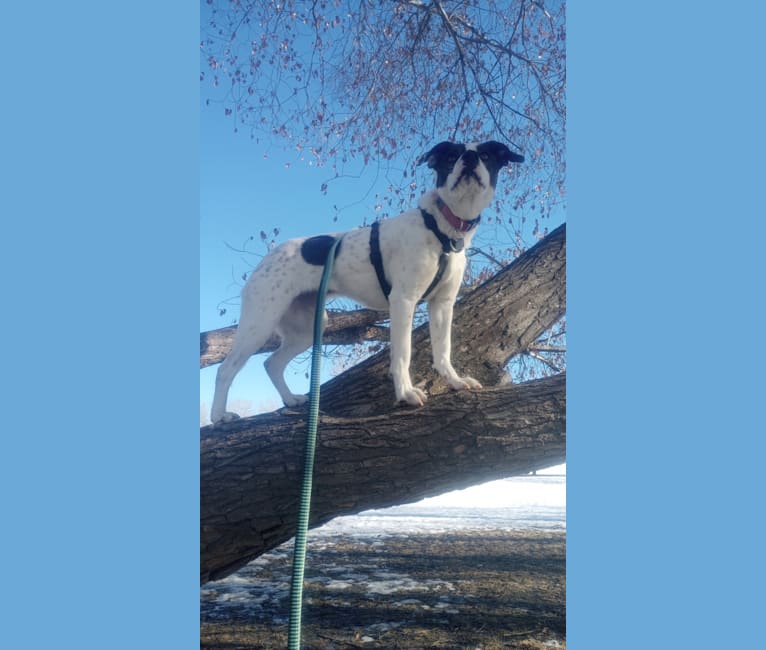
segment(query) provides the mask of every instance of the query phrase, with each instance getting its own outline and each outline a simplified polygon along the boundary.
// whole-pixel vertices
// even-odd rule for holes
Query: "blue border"
[[[138,3],[106,9],[97,3],[10,5],[4,13],[6,67],[2,160],[4,233],[0,246],[5,310],[2,324],[6,374],[3,451],[0,457],[4,519],[1,551],[6,559],[4,640],[9,647],[166,648],[198,644],[197,282],[197,71],[198,7],[180,3]],[[582,2],[569,11],[569,267],[568,644],[573,648],[748,647],[756,637],[761,601],[741,592],[749,584],[760,586],[764,573],[759,529],[762,464],[762,419],[753,417],[762,399],[760,336],[762,253],[763,102],[760,93],[763,11],[759,3],[739,3],[730,11],[694,3],[622,5]]]
[[[758,2],[739,3],[735,12],[692,2],[588,3],[571,6],[568,16],[569,143],[568,270],[568,646],[572,648],[692,648],[751,647],[763,604],[758,591],[764,577],[762,535],[752,528],[762,517],[763,417],[756,413],[763,395],[761,336],[763,294],[763,198],[764,104],[761,93],[764,11]]]
[[[198,646],[199,454],[197,409],[198,279],[198,6],[182,2],[112,5],[85,3],[16,4],[4,11],[3,58],[6,62],[2,147],[3,207],[2,263],[6,378],[2,461],[4,589],[3,646],[11,648],[188,648]]]

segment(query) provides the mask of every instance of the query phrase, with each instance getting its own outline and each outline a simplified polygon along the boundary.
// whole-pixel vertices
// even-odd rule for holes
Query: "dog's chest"
[[[381,294],[376,276],[370,260],[369,251],[369,229],[359,229],[346,233],[343,237],[340,253],[335,261],[329,287],[331,293],[348,297],[370,308],[381,310],[388,310],[388,304],[385,297]]]
[[[393,295],[419,300],[430,288],[429,297],[441,292],[443,287],[460,281],[465,262],[463,252],[452,252],[441,261],[442,249],[438,241],[424,226],[419,212],[414,211],[380,223],[378,247],[382,271]],[[389,304],[371,255],[371,232],[369,227],[348,232],[344,236],[341,251],[335,264],[331,288],[332,292],[348,296],[370,307],[378,309],[388,309]]]

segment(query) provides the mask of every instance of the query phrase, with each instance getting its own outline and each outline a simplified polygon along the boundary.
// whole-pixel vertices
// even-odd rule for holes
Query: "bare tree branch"
[[[351,311],[328,311],[329,322],[325,330],[324,343],[328,345],[350,345],[368,341],[389,341],[389,328],[376,325],[388,319],[388,313],[365,309]],[[222,362],[231,347],[236,329],[236,325],[200,333],[200,369]],[[279,338],[274,334],[256,354],[275,351],[279,345]]]

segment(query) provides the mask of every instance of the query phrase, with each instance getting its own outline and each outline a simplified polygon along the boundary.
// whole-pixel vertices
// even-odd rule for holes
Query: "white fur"
[[[419,209],[411,209],[394,218],[380,221],[380,246],[386,276],[392,287],[388,302],[382,292],[370,256],[370,228],[360,228],[344,233],[340,253],[335,261],[328,294],[345,296],[373,309],[390,311],[391,331],[391,371],[397,400],[419,407],[426,401],[426,394],[414,385],[409,371],[411,352],[411,330],[415,307],[434,278],[442,248],[435,235],[426,228]],[[231,420],[239,416],[225,410],[228,391],[233,379],[249,358],[276,332],[282,339],[281,347],[266,360],[265,368],[287,407],[307,402],[307,396],[291,393],[282,375],[290,360],[311,346],[316,294],[323,267],[306,263],[301,254],[302,239],[294,239],[281,244],[266,256],[254,271],[243,289],[241,314],[232,349],[218,370],[211,416],[212,423]],[[474,378],[459,375],[451,363],[451,324],[453,307],[466,265],[465,253],[476,230],[460,232],[451,227],[436,205],[437,194],[463,220],[473,220],[492,200],[494,191],[487,168],[481,159],[475,169],[480,181],[468,176],[456,185],[463,167],[462,155],[443,184],[420,197],[419,206],[434,216],[441,231],[451,239],[464,239],[463,251],[449,254],[449,263],[440,282],[427,298],[434,367],[453,389],[477,389],[482,387]],[[476,144],[466,146],[466,151],[476,151]]]

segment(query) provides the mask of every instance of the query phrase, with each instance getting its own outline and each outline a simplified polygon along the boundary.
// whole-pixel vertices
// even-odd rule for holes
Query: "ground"
[[[513,649],[540,650],[550,648],[565,649],[565,536],[564,532],[503,531],[471,531],[433,535],[389,536],[366,540],[339,537],[309,541],[305,581],[302,638],[301,647],[307,650],[343,650],[353,648],[415,649],[424,648],[487,650]],[[226,580],[204,584],[201,593],[201,649],[217,650],[285,648],[287,644],[287,623],[292,555],[291,542],[261,557]]]

